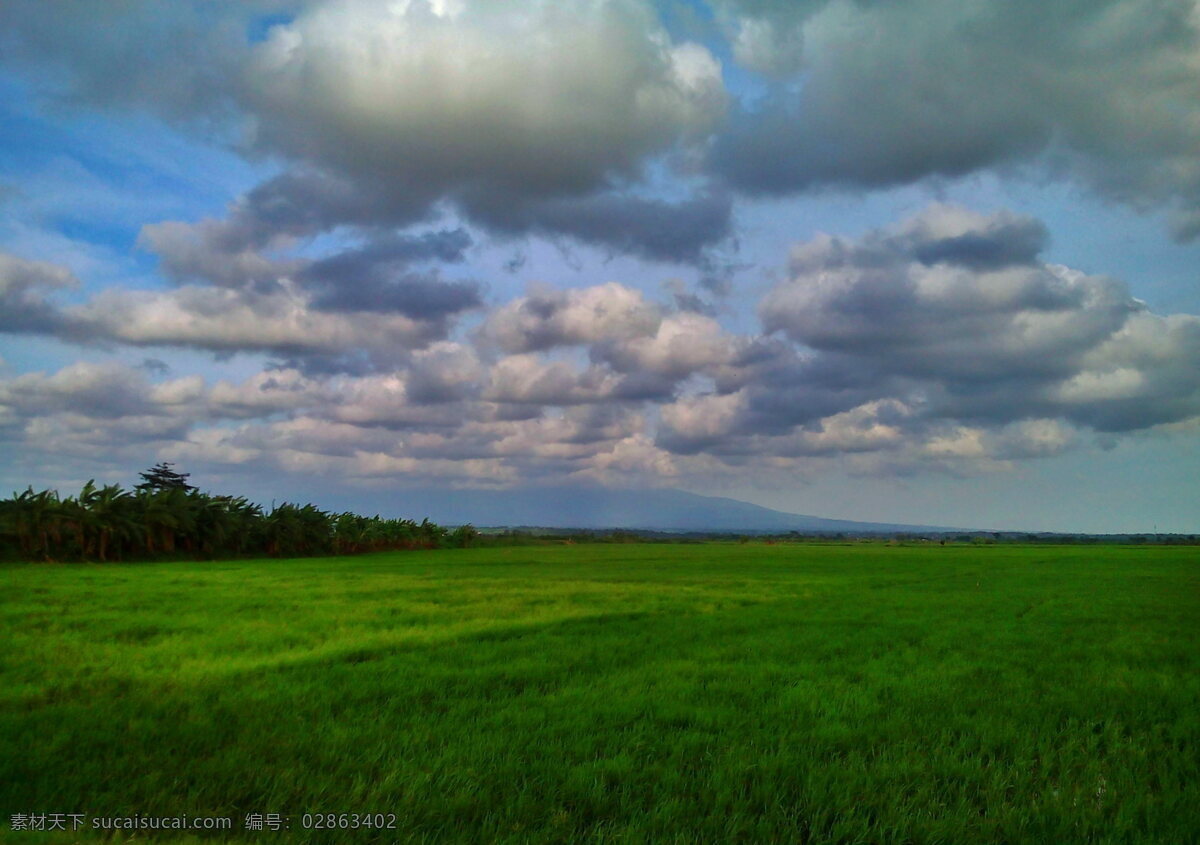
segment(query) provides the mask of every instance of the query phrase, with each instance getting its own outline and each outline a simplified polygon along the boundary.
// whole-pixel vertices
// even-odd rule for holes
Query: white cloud
[[[259,293],[206,286],[186,286],[168,292],[150,291],[108,290],[87,303],[64,311],[76,335],[137,345],[181,346],[222,352],[263,351],[297,355],[312,353],[334,354],[363,349],[387,358],[433,341],[446,332],[443,324],[423,322],[398,314],[324,312],[312,308],[309,296],[285,282],[275,292]]]
[[[258,144],[368,178],[389,180],[397,190],[438,193],[479,183],[518,194],[551,195],[594,190],[612,173],[636,174],[643,156],[669,147],[683,134],[707,130],[720,115],[724,102],[719,66],[707,51],[695,44],[672,46],[649,7],[633,0],[508,3],[466,1],[452,14],[439,14],[423,3],[391,4],[342,0],[315,5],[289,24],[275,28],[256,53],[245,79],[246,96],[258,118]]]
[[[600,342],[628,340],[653,334],[662,319],[662,309],[646,300],[638,290],[613,282],[597,286],[565,291],[542,289],[500,307],[490,315],[482,330],[483,337],[506,351],[515,353],[544,350],[560,346],[582,345]]]
[[[685,312],[664,317],[653,334],[620,339],[603,349],[600,354],[622,371],[645,371],[675,378],[685,377],[693,373],[714,368],[731,362],[738,351],[738,340],[726,333],[716,320],[696,313]]]

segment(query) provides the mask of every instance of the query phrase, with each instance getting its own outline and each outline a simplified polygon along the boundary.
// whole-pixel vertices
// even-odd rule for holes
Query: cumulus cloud
[[[420,321],[397,313],[360,312],[348,314],[313,309],[309,298],[291,285],[266,294],[203,286],[185,286],[171,292],[108,290],[85,304],[65,310],[72,334],[83,339],[111,341],[140,346],[177,346],[229,354],[246,351],[269,352],[284,355],[333,355],[359,350],[388,360],[444,336],[445,323]]]
[[[628,373],[641,372],[679,379],[697,372],[714,370],[733,361],[743,342],[727,334],[715,319],[691,312],[684,312],[663,317],[653,332],[638,336],[608,339],[596,348],[592,355],[608,362],[617,370]]]
[[[192,222],[168,221],[144,226],[137,243],[158,256],[162,273],[176,283],[203,283],[266,293],[279,289],[281,280],[294,279],[316,294],[318,306],[334,310],[397,310],[415,317],[449,314],[480,305],[480,285],[469,281],[443,282],[435,271],[415,272],[414,265],[459,263],[473,240],[463,228],[405,234],[379,225],[367,227],[364,242],[311,260],[286,251],[335,224],[310,205],[294,209],[290,207],[293,197],[267,196],[262,185],[233,204],[226,218]]]
[[[450,201],[468,218],[498,233],[566,236],[607,249],[668,261],[696,261],[705,248],[730,235],[731,199],[710,189],[675,203],[629,191],[642,180],[648,161],[700,140],[718,124],[726,106],[720,66],[704,46],[672,43],[650,6],[636,0],[579,0],[512,5],[470,1],[450,6],[418,2],[391,4],[345,0],[314,5],[271,31],[263,43],[253,47],[237,88],[240,105],[254,117],[253,147],[297,161],[301,170],[278,177],[247,198],[247,208],[274,208],[276,226],[404,225],[424,218],[438,201]]]
[[[67,411],[98,417],[116,417],[142,414],[149,408],[145,375],[122,365],[77,362],[51,375],[38,372],[21,375],[0,385],[0,403],[27,415],[42,416]]]
[[[461,229],[402,235],[392,229],[417,222],[428,210],[421,202],[414,206],[402,197],[390,197],[379,184],[360,185],[346,178],[303,167],[274,176],[231,203],[225,218],[154,223],[143,226],[138,244],[159,257],[162,273],[176,282],[202,282],[231,287],[267,287],[280,277],[304,270],[320,278],[343,279],[374,270],[379,266],[429,261],[458,262],[471,244],[471,236]],[[357,227],[367,233],[366,244],[313,261],[280,258],[278,254],[316,235],[344,225]]]
[[[46,296],[54,290],[76,288],[80,282],[66,269],[49,263],[25,260],[0,251],[0,332],[24,333],[53,332],[63,324],[57,307]]]
[[[462,400],[476,396],[486,375],[486,369],[475,349],[465,344],[452,342],[439,342],[415,353],[410,360],[407,369],[407,394],[413,401],[423,404],[436,404]]]
[[[655,443],[676,455],[711,455],[738,466],[841,455],[860,471],[890,473],[935,469],[968,472],[1009,469],[1013,462],[1057,454],[1079,445],[1082,431],[1126,432],[1186,421],[1200,415],[1200,317],[1153,314],[1117,281],[1042,262],[1037,255],[1046,235],[1038,222],[1007,213],[983,215],[952,206],[933,206],[915,217],[854,240],[823,236],[793,248],[788,278],[769,292],[759,306],[767,337],[726,340],[733,351],[712,369],[715,391],[681,395],[662,405]]]
[[[443,232],[419,236],[389,236],[321,261],[294,261],[294,278],[272,275],[269,284],[182,284],[168,291],[109,288],[78,305],[62,305],[51,298],[56,291],[79,287],[79,282],[66,268],[0,253],[0,332],[49,334],[73,342],[190,348],[226,355],[243,352],[267,353],[310,369],[337,372],[389,367],[447,336],[460,313],[482,306],[479,285],[466,281],[443,281],[435,272],[424,276],[404,269],[406,261],[457,256],[469,241],[464,235]]]
[[[185,346],[221,352],[270,351],[312,367],[357,370],[396,358],[386,351],[414,348],[445,336],[457,315],[482,306],[482,285],[470,279],[445,279],[438,266],[460,262],[473,240],[463,229],[408,233],[376,228],[360,243],[313,259],[285,251],[319,230],[319,224],[293,216],[251,196],[236,203],[226,219],[159,223],[144,227],[138,243],[158,255],[162,272],[179,286],[168,293],[111,292],[71,315],[74,335],[153,345]]]
[[[0,10],[5,53],[40,70],[43,89],[92,105],[143,107],[236,140],[241,151],[282,161],[285,170],[248,194],[233,228],[265,226],[273,232],[328,231],[339,226],[406,226],[425,221],[446,205],[495,232],[563,236],[654,260],[703,262],[711,246],[733,236],[730,189],[744,195],[783,194],[831,186],[870,189],[1035,162],[1038,173],[1065,176],[1137,209],[1168,208],[1175,236],[1193,239],[1200,230],[1200,17],[1194,0],[1111,0],[1065,5],[1023,0],[860,2],[848,0],[709,0],[721,33],[684,41],[650,0],[539,0],[527,3],[331,0],[172,4],[80,2],[67,6],[18,0]],[[720,38],[749,85],[727,92],[722,65],[699,40]],[[657,166],[691,189],[668,201],[647,176]],[[234,265],[209,274],[259,274],[252,255],[233,250]]]
[[[1200,365],[1196,342],[1200,319],[1189,315],[1157,316],[1131,297],[1122,283],[1030,259],[1023,241],[1034,224],[1007,216],[984,217],[957,209],[939,207],[893,230],[870,234],[857,243],[824,236],[793,251],[791,277],[765,297],[760,309],[764,324],[819,354],[801,370],[826,361],[837,365],[846,376],[845,383],[873,384],[877,390],[903,390],[921,394],[930,412],[952,417],[1009,421],[1039,416],[1058,417],[1100,429],[1144,427],[1194,414],[1200,407]],[[1015,239],[1020,261],[978,263],[979,243],[990,256],[1010,251],[994,242],[1005,237]],[[944,249],[946,220],[956,217],[951,242],[977,244],[966,252]]]
[[[588,288],[562,291],[546,288],[534,291],[495,310],[481,329],[481,338],[508,352],[514,353],[546,350],[561,346],[569,346],[633,338],[653,333],[662,319],[662,308],[648,301],[638,290],[613,282]]]
[[[469,195],[464,205],[473,219],[482,222],[495,232],[518,234],[566,235],[613,252],[657,260],[706,265],[708,248],[732,235],[732,198],[727,192],[709,191],[678,202],[636,196],[625,193],[605,192],[583,196],[518,202],[504,195]]]
[[[1200,407],[1200,317],[1182,314],[1163,316],[1141,311],[1132,315],[1120,329],[1086,354],[1078,372],[1049,389],[1048,403],[1066,408],[1066,416],[1103,431],[1127,431],[1185,420],[1195,415]]]
[[[802,0],[711,0],[724,45],[688,42],[649,0],[538,0],[527,3],[344,0],[50,4],[17,0],[0,6],[0,49],[37,94],[102,108],[147,109],[275,168],[216,218],[146,224],[137,244],[157,257],[168,290],[113,289],[64,305],[78,280],[63,268],[0,253],[0,333],[48,336],[96,349],[166,347],[257,356],[265,369],[239,382],[94,362],[0,381],[0,437],[13,452],[99,460],[97,447],[168,450],[204,461],[378,478],[401,472],[492,484],[538,478],[674,477],[700,471],[784,471],[811,461],[844,459],[865,471],[986,470],[1065,451],[1090,437],[1187,424],[1200,414],[1200,317],[1154,314],[1119,281],[1046,262],[1047,228],[1030,217],[941,206],[857,238],[822,236],[794,248],[783,279],[758,302],[761,333],[733,334],[695,288],[673,285],[674,308],[618,281],[571,290],[545,286],[491,307],[466,260],[478,237],[566,239],[646,261],[692,264],[705,294],[728,295],[736,267],[713,247],[737,242],[735,205],[755,197],[839,187],[865,190],[1000,168],[1068,178],[1137,209],[1169,209],[1178,238],[1200,234],[1200,15],[1193,0],[1104,0],[1094,3]],[[731,95],[717,54],[732,56],[739,84]]]
[[[670,202],[641,190],[652,162],[672,168],[681,151],[696,149],[722,121],[727,101],[719,61],[701,44],[673,41],[651,3],[640,0],[543,0],[515,5],[473,0],[455,3],[328,0],[290,5],[261,38],[252,37],[271,2],[232,5],[180,2],[168,12],[151,3],[79,4],[59,15],[36,3],[17,3],[3,13],[11,52],[49,73],[70,96],[93,104],[147,106],[175,120],[230,127],[246,153],[283,158],[287,169],[248,193],[226,219],[201,229],[149,228],[144,241],[164,256],[164,269],[188,280],[252,278],[272,271],[256,251],[276,240],[346,226],[407,226],[430,218],[442,202],[494,232],[565,236],[612,250],[667,261],[699,261],[706,248],[730,236],[731,199],[705,179],[687,198]],[[178,43],[204,56],[203,60],[179,56]]]
[[[419,272],[408,269],[415,262],[434,261],[452,263],[460,261],[471,240],[465,231],[458,229],[415,236],[391,234],[379,236],[360,247],[347,250],[312,262],[297,274],[298,281],[315,293],[314,307],[334,311],[395,311],[416,319],[441,319],[482,305],[481,288],[477,282],[466,280],[443,280],[438,270]]]
[[[385,4],[346,1],[321,4],[274,30],[255,50],[245,95],[259,118],[258,145],[331,166],[335,171],[389,183],[399,192],[471,187],[535,197],[578,194],[600,187],[614,173],[636,174],[644,155],[669,148],[682,134],[707,131],[724,106],[719,67],[708,51],[696,44],[672,45],[650,8],[632,0],[525,3],[519,6],[471,1],[447,5],[412,2]]]
[[[1200,17],[1192,0],[1119,0],[1067,5],[1035,2],[928,0],[900,3],[861,3],[826,0],[800,3],[723,0],[717,3],[740,63],[781,80],[761,102],[736,114],[715,150],[714,166],[742,189],[754,193],[785,193],[827,185],[872,188],[1038,160],[1112,198],[1143,208],[1155,205],[1176,209],[1175,232],[1180,237],[1195,237],[1200,194]]]
[[[735,335],[710,315],[673,310],[616,281],[580,289],[537,288],[492,310],[474,331],[448,334],[450,318],[434,307],[418,319],[400,309],[344,310],[314,306],[319,277],[279,280],[269,289],[186,284],[162,291],[111,290],[72,307],[43,302],[48,320],[15,328],[83,342],[266,353],[283,362],[238,381],[209,379],[161,367],[78,362],[57,372],[17,374],[0,381],[0,441],[15,454],[97,462],[99,443],[112,443],[111,460],[144,460],[145,452],[218,466],[324,473],[344,479],[427,478],[440,471],[457,484],[500,485],[525,481],[584,479],[633,483],[734,473],[783,474],[836,461],[858,473],[995,472],[1081,446],[1091,438],[1180,424],[1200,418],[1200,316],[1154,314],[1114,279],[1084,274],[1040,259],[1047,233],[1038,221],[1010,213],[982,214],[941,204],[894,225],[850,239],[822,235],[793,249],[786,277],[760,301],[761,335]],[[10,258],[1,264],[4,295],[21,300],[74,283],[60,268]],[[443,233],[422,242],[390,239],[347,252],[346,265],[370,268],[411,251],[456,256],[463,241]],[[366,355],[373,365],[357,372],[343,362],[350,355]]]
[[[494,310],[477,333],[482,345],[511,353],[495,365],[488,395],[497,402],[567,405],[603,401],[638,401],[667,399],[676,393],[680,382],[696,374],[713,375],[733,362],[747,341],[730,335],[713,319],[693,312],[668,313],[663,306],[648,301],[641,292],[617,283],[567,291],[538,290]],[[586,349],[592,365],[582,370],[563,360],[545,360],[537,354],[572,348]]]
[[[614,399],[621,381],[616,374],[604,368],[591,367],[581,371],[564,361],[548,362],[533,354],[506,356],[491,369],[489,390],[484,397],[494,402],[541,405],[570,405],[599,402]]]
[[[243,230],[237,219],[223,220],[208,219],[195,222],[169,221],[144,226],[138,241],[139,246],[156,254],[160,261],[160,270],[166,277],[179,283],[197,282],[214,284],[222,287],[269,288],[280,278],[298,268],[299,263],[271,259],[262,253],[261,248],[276,239],[269,237],[262,242],[251,233]]]

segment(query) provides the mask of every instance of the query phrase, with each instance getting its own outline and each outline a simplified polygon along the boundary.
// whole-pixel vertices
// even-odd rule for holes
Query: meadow
[[[1195,547],[706,543],[473,548],[329,558],[114,564],[8,564],[0,569],[0,836],[14,842],[87,842],[111,833],[38,834],[10,830],[12,814],[75,813],[92,816],[229,816],[234,829],[219,834],[137,831],[137,840],[521,842],[1194,842],[1200,840],[1200,555]],[[395,814],[395,829],[305,829],[305,814]],[[286,815],[290,832],[244,830],[247,813]]]

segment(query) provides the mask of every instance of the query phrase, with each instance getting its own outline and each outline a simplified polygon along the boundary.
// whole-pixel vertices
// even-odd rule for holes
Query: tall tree
[[[164,461],[139,474],[144,482],[135,486],[135,490],[153,492],[178,489],[187,492],[198,490],[195,486],[190,485],[187,481],[191,474],[175,472],[173,463]]]

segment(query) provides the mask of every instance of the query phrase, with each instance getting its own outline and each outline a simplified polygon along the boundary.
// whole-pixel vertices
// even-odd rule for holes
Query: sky
[[[365,509],[395,491],[466,489],[679,488],[823,517],[1023,530],[1200,532],[1200,4],[1195,0],[689,0],[261,0],[198,2],[8,0],[0,8],[0,489],[77,488],[87,479],[128,484],[155,461],[172,461],[204,489]]]

